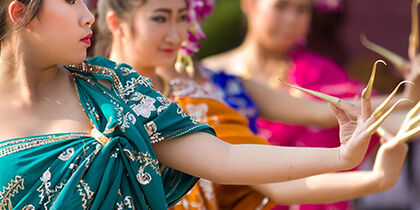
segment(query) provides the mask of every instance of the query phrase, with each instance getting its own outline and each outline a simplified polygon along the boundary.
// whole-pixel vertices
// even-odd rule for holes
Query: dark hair
[[[107,57],[109,56],[112,40],[112,35],[107,25],[106,20],[106,16],[108,11],[112,11],[116,14],[119,19],[126,21],[131,22],[134,10],[142,4],[148,0],[98,0],[97,9],[97,17],[95,38],[96,42],[94,48],[94,52],[95,56],[102,56]]]
[[[42,6],[43,0],[19,0],[17,1],[27,6],[23,19],[23,23],[21,27],[25,27],[26,26],[35,18],[39,11]],[[11,1],[12,0],[6,1],[8,0],[1,0],[0,3],[0,43],[9,35],[10,31],[9,25],[8,24],[8,7]]]

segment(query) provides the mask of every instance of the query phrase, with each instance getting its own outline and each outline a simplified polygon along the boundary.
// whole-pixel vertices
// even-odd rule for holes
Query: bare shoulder
[[[203,60],[202,63],[205,67],[210,69],[215,72],[224,71],[231,73],[232,73],[233,69],[232,67],[233,65],[233,61],[235,60],[236,54],[235,50],[231,50],[231,51],[226,52],[208,57]]]

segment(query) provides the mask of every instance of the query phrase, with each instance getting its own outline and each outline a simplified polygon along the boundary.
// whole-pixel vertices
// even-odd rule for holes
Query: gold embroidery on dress
[[[35,190],[40,193],[38,196],[40,199],[39,204],[42,204],[45,209],[46,209],[50,208],[48,206],[51,202],[53,197],[62,189],[63,189],[67,181],[62,182],[59,184],[52,187],[51,184],[52,173],[50,172],[50,168],[48,168],[39,179],[42,181],[42,184]]]
[[[201,103],[196,105],[194,104],[186,104],[185,108],[188,113],[189,114],[202,123],[208,123],[207,118],[207,114],[209,109],[206,103]]]
[[[87,206],[89,201],[92,197],[94,193],[94,192],[90,190],[90,186],[84,180],[80,180],[80,183],[77,185],[75,186],[78,188],[77,190],[82,198],[82,205],[83,209],[87,209]]]
[[[146,164],[140,167],[136,176],[137,179],[140,184],[145,185],[149,184],[152,180],[152,178],[150,174],[146,172],[145,173],[145,168],[151,163],[146,163]]]
[[[25,206],[21,209],[24,210],[35,210],[35,207],[31,204]]]
[[[106,136],[95,127],[95,128],[92,129],[91,132],[92,137],[96,140],[102,145],[104,146],[107,145],[110,140],[111,139]]]
[[[51,143],[76,139],[82,137],[89,137],[89,135],[85,134],[68,134],[70,135],[60,136],[51,135],[45,136],[33,137],[14,140],[8,141],[1,144],[0,145],[0,157],[2,157],[29,149]]]
[[[131,151],[127,149],[123,149],[123,151],[126,157],[130,159],[132,162],[136,161],[142,164],[144,166],[143,170],[148,164],[151,168],[155,170],[156,174],[160,175],[159,162],[158,160],[151,157],[150,153],[146,152],[141,152]]]
[[[140,76],[136,78],[132,78],[128,81],[127,81],[125,86],[124,86],[114,70],[105,67],[88,64],[89,63],[84,62],[84,63],[76,65],[72,65],[68,66],[70,69],[81,72],[85,72],[93,74],[106,75],[112,78],[112,85],[114,86],[114,90],[116,90],[119,92],[115,92],[125,101],[123,102],[128,103],[128,100],[124,98],[127,96],[134,91],[138,84],[148,87],[152,88],[151,81],[148,79],[144,77]],[[73,74],[78,76],[83,77],[83,75],[77,74]],[[123,70],[122,71],[124,76],[124,71],[127,72],[127,69]],[[117,69],[120,66],[116,66]]]
[[[20,176],[18,175],[8,183],[7,188],[5,185],[2,189],[2,191],[0,191],[0,197],[1,201],[0,205],[0,209],[4,210],[7,209],[13,209],[12,199],[19,191],[20,190],[24,190],[24,179]]]

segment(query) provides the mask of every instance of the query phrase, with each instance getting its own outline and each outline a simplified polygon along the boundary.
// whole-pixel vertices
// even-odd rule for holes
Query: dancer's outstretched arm
[[[320,203],[328,203],[352,199],[366,195],[384,191],[395,185],[401,172],[408,148],[405,143],[401,144],[397,142],[389,141],[382,145],[378,151],[373,169],[369,171],[360,171],[336,173],[324,174],[297,180],[285,182],[251,186],[256,190],[274,200],[276,203],[288,205],[295,204]]]
[[[345,112],[337,108],[332,108],[339,122],[341,131],[340,136],[341,146],[336,148],[297,148],[255,145],[232,145],[225,143],[213,136],[203,133],[194,134],[176,139],[161,142],[154,145],[155,150],[159,160],[165,165],[196,176],[208,179],[217,183],[226,184],[234,184],[249,185],[292,180],[318,174],[353,168],[361,162],[366,152],[372,132],[374,132],[372,125],[379,121],[375,117],[369,113],[370,105],[368,100],[363,100],[361,115],[356,122],[350,119]]]

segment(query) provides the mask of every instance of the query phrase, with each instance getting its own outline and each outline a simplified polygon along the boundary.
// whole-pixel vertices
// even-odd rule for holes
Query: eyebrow
[[[161,8],[157,9],[153,12],[161,12],[171,14],[172,12],[172,10],[164,8]],[[187,11],[187,8],[181,8],[183,9],[179,9],[178,13],[179,11],[179,13]]]

